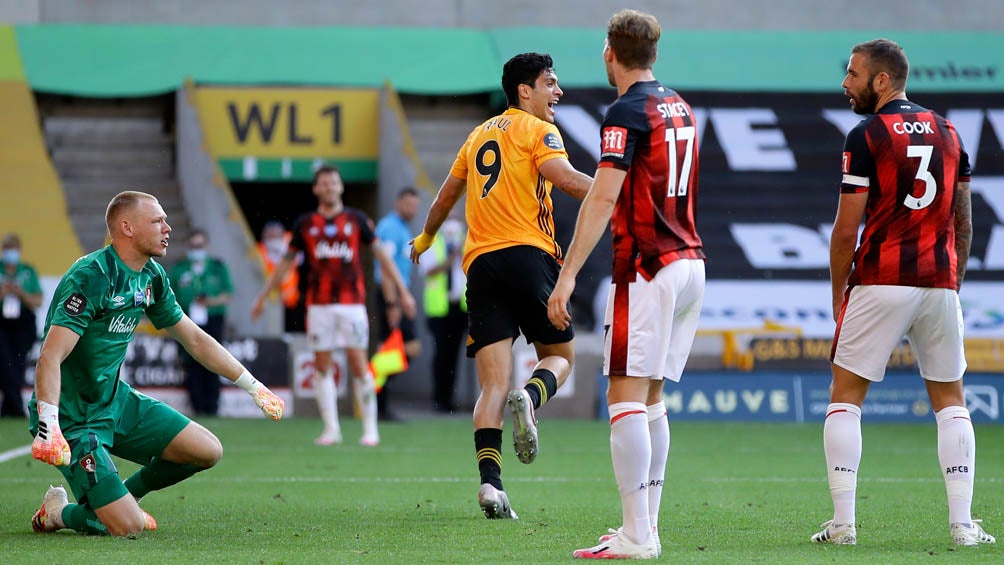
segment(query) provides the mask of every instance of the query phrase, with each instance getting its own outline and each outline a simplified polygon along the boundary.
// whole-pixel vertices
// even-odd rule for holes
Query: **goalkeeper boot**
[[[981,544],[995,544],[996,540],[994,536],[986,533],[979,524],[980,520],[973,520],[971,524],[967,525],[962,523],[952,523],[950,528],[953,543],[965,546],[975,546]]]
[[[537,455],[538,449],[538,439],[537,424],[531,399],[526,390],[522,389],[512,390],[508,395],[507,400],[512,417],[514,427],[513,432],[513,441],[517,457],[524,464],[531,464]]]
[[[820,525],[824,529],[811,537],[811,542],[822,543],[828,543],[850,545],[856,545],[856,528],[854,524],[845,524],[837,525],[833,523],[832,519]]]
[[[144,518],[144,531],[153,531],[157,530],[158,526],[156,519],[151,515],[145,511],[141,510],[143,514]]]
[[[490,484],[485,483],[480,486],[478,497],[479,503],[487,519],[518,519],[517,515],[511,507],[505,492],[497,489]]]
[[[615,529],[614,533],[602,537],[607,538],[596,546],[577,550],[573,552],[573,558],[584,559],[654,559],[658,557],[659,551],[654,539],[651,535],[648,542],[643,544],[637,544],[628,539],[622,532]]]
[[[34,532],[39,533],[53,532],[65,527],[62,521],[61,514],[64,508],[68,503],[68,498],[65,489],[61,486],[50,486],[43,499],[42,505],[34,515],[31,521]]]

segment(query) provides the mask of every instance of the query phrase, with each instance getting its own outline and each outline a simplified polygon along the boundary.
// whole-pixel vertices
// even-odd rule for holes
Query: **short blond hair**
[[[123,191],[112,198],[107,207],[105,217],[106,225],[109,235],[113,235],[113,228],[115,224],[124,213],[135,209],[141,200],[151,200],[158,203],[157,197],[147,193],[136,191]]]

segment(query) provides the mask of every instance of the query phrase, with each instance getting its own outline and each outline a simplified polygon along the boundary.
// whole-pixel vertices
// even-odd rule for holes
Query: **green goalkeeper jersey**
[[[60,280],[47,313],[44,334],[54,325],[65,327],[80,335],[78,343],[61,365],[60,421],[64,431],[76,424],[117,417],[113,404],[119,388],[127,385],[119,380],[118,375],[134,331],[144,314],[159,329],[176,324],[183,316],[163,267],[151,258],[140,272],[131,269],[119,257],[110,244],[77,260]]]

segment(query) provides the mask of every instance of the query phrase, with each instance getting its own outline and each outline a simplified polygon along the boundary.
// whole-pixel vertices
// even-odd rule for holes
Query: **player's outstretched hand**
[[[412,246],[411,257],[412,262],[416,264],[419,262],[419,257],[431,247],[435,239],[435,234],[430,235],[423,231],[408,243]]]
[[[280,420],[284,411],[284,400],[278,396],[251,375],[249,371],[245,370],[233,383],[245,390],[254,400],[256,404],[268,418],[275,420]]]
[[[69,465],[71,460],[71,450],[61,431],[58,421],[58,407],[42,401],[38,401],[39,420],[38,425],[38,432],[32,444],[31,451],[34,459],[56,466],[62,466]]]
[[[265,386],[261,386],[255,394],[254,399],[257,405],[268,418],[275,420],[281,419],[284,411],[284,400],[275,394]]]

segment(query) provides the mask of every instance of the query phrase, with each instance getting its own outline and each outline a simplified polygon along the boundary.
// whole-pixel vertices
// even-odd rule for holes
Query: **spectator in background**
[[[284,328],[286,332],[302,332],[304,313],[301,300],[299,268],[291,268],[279,283],[278,295],[284,307]],[[281,259],[285,256],[291,236],[279,221],[269,221],[264,225],[258,247],[260,255],[265,265],[266,277],[270,276]],[[302,264],[302,253],[297,258],[297,265]]]
[[[34,310],[41,305],[42,295],[39,279],[33,267],[21,261],[21,241],[17,234],[9,233],[2,239],[2,264],[0,268],[0,294],[2,298],[2,315],[0,319],[0,393],[3,397],[0,407],[0,416],[24,418],[25,414],[21,392],[24,382],[26,356],[37,335],[35,315]]]
[[[392,258],[405,284],[411,286],[412,265],[408,243],[412,238],[409,222],[416,216],[420,202],[419,194],[414,188],[406,187],[399,192],[395,204],[395,208],[377,223],[375,233],[388,256]],[[379,321],[379,340],[384,341],[395,328],[400,328],[405,345],[406,356],[412,360],[420,354],[421,345],[415,333],[414,316],[403,315],[395,286],[387,286],[394,295],[387,295],[384,291],[376,293],[377,313]],[[380,420],[395,421],[401,420],[390,408],[390,390],[394,375],[390,375],[377,396],[378,416]],[[382,283],[382,267],[377,263],[374,270],[374,280],[379,287]]]
[[[440,230],[441,237],[435,239],[428,252],[420,257],[420,267],[425,278],[424,297],[424,306],[429,328],[435,339],[435,349],[432,368],[433,380],[433,410],[442,413],[452,413],[456,408],[453,399],[459,353],[468,325],[466,295],[466,278],[462,264],[464,238],[466,230],[461,220],[451,217],[445,221]]]
[[[170,280],[180,306],[192,321],[217,341],[222,341],[226,310],[233,289],[228,269],[223,262],[208,255],[208,238],[204,230],[196,229],[189,234],[187,256],[176,264],[170,271]],[[186,383],[194,414],[214,416],[218,413],[220,390],[220,378],[185,352],[183,359]]]

